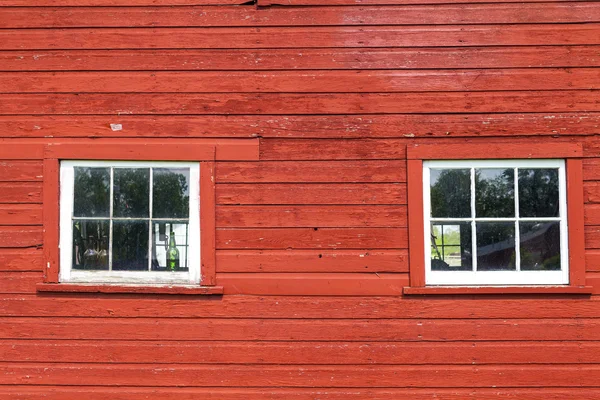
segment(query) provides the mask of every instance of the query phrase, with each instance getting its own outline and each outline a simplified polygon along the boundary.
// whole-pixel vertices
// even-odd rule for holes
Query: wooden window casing
[[[215,237],[216,233],[215,218],[215,165],[218,160],[236,160],[245,161],[258,159],[258,140],[217,140],[200,142],[173,142],[161,144],[149,144],[139,141],[120,142],[98,141],[89,144],[75,143],[54,143],[45,145],[43,151],[44,163],[43,199],[44,209],[43,218],[44,268],[44,282],[37,286],[37,291],[128,293],[221,294],[224,288],[217,286],[216,274]],[[59,243],[60,233],[60,160],[149,161],[175,161],[196,162],[200,163],[200,244],[200,285],[151,285],[142,283],[138,285],[60,283],[59,277],[60,265]]]
[[[582,146],[578,144],[547,144],[537,142],[527,146],[510,146],[492,143],[483,145],[476,144],[444,145],[412,145],[407,148],[408,211],[409,239],[410,252],[409,256],[410,286],[403,289],[405,294],[455,294],[538,293],[591,293],[592,288],[585,284],[585,256],[583,202]],[[568,247],[569,283],[564,285],[542,285],[530,286],[522,285],[500,286],[426,286],[426,280],[424,228],[423,161],[430,160],[485,160],[488,159],[565,159],[566,169],[568,237]]]

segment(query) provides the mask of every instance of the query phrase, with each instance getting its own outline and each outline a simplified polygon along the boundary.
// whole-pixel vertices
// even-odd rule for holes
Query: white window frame
[[[459,286],[497,285],[517,285],[521,286],[538,285],[562,285],[569,284],[569,259],[568,236],[567,205],[566,174],[565,161],[561,159],[530,159],[518,160],[433,160],[423,161],[423,198],[425,254],[425,285]],[[476,221],[514,221],[518,228],[518,222],[530,220],[560,221],[560,248],[561,270],[553,271],[520,271],[519,230],[515,230],[516,266],[516,271],[476,271],[477,257],[473,251],[473,271],[431,271],[431,223],[437,220],[463,222],[471,222],[472,230],[472,249],[476,249]],[[475,183],[473,173],[471,175],[471,218],[431,218],[430,179],[430,170],[432,169],[458,169],[491,168],[559,168],[559,217],[548,218],[544,217],[524,218],[519,217],[519,201],[517,185],[518,174],[515,173],[515,218],[475,218]]]
[[[62,283],[126,284],[138,285],[175,284],[199,284],[200,280],[200,192],[200,166],[198,162],[164,162],[142,161],[118,161],[60,160],[60,223],[59,246],[60,257],[59,280]],[[74,167],[156,168],[189,168],[190,172],[189,191],[189,210],[188,271],[122,271],[76,270],[72,269],[72,224],[74,201]],[[112,177],[111,173],[111,191],[110,200],[112,206]]]

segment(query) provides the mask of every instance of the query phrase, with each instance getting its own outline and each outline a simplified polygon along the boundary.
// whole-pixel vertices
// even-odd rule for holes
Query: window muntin
[[[425,282],[429,285],[541,285],[569,283],[565,163],[561,160],[464,160],[458,161],[423,161],[423,176],[425,252]]]
[[[158,283],[198,283],[200,278],[199,175],[199,164],[182,162],[62,161],[60,165],[60,282],[118,283],[145,284]],[[176,272],[166,269],[166,255],[171,234],[174,238],[179,254],[179,264]]]

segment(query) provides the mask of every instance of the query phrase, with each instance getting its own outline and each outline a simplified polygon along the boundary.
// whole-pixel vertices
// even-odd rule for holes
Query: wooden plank
[[[371,161],[284,161],[253,163],[248,162],[244,163],[219,163],[216,168],[216,174],[217,184],[224,183],[283,183],[302,182],[323,183],[327,182],[362,183],[380,182],[397,183],[406,181],[406,161],[392,160]]]
[[[393,204],[406,204],[406,186],[402,184],[339,184],[332,183],[328,184],[223,184],[217,185],[217,204],[242,204],[246,205],[251,204],[255,205],[262,204],[266,205],[287,204],[317,205],[334,204],[372,204],[376,205]]]
[[[38,248],[20,249],[4,248],[0,250],[0,271],[41,271],[43,262],[42,250]]]
[[[0,226],[11,225],[42,225],[42,206],[37,204],[0,204]]]
[[[372,250],[323,250],[319,251],[311,250],[228,250],[217,251],[217,259],[218,273],[230,273],[239,272],[244,273],[303,272],[408,272],[408,252],[404,250],[388,250],[384,251]]]
[[[37,284],[43,281],[42,273],[39,271],[37,272],[0,272],[0,293],[6,294],[23,293],[34,294],[36,289],[35,290]]]
[[[270,228],[247,229],[217,229],[216,240],[216,248],[225,250],[242,249],[362,249],[366,248],[375,249],[406,249],[408,244],[406,228]]]
[[[50,114],[100,114],[104,115],[119,114],[206,114],[210,115],[227,114],[354,114],[426,113],[519,112],[537,112],[600,111],[600,91],[577,90],[573,91],[554,91],[551,96],[545,91],[450,92],[394,93],[297,94],[293,93],[237,94],[164,94],[138,93],[125,96],[118,94],[10,94],[2,96],[5,100],[1,115]]]
[[[138,70],[229,70],[233,71],[248,70],[385,69],[490,68],[569,67],[588,67],[599,66],[598,46],[579,45],[575,46],[535,46],[419,48],[378,48],[268,49],[231,49],[179,50],[175,49],[155,50],[60,50],[32,51],[24,50],[0,52],[0,71],[66,71],[89,70],[95,71]]]
[[[201,162],[200,169],[200,222],[201,236],[200,240],[201,254],[201,272],[200,281],[202,285],[216,285],[216,257],[215,253],[216,245],[216,224],[215,197],[215,161]]]
[[[130,341],[103,341],[99,342],[52,340],[39,341],[25,340],[3,340],[0,347],[4,362],[18,363],[23,362],[34,363],[103,363],[109,368],[119,363],[204,364],[262,364],[292,365],[297,364],[324,365],[370,365],[385,364],[422,365],[435,364],[458,365],[507,364],[551,364],[558,360],[563,364],[595,364],[600,353],[600,343],[596,342],[468,342],[433,343],[373,342],[226,342]]]
[[[596,250],[588,250],[585,254],[585,260],[586,270],[592,272],[600,272],[600,251]]]
[[[437,142],[431,143],[415,144],[407,147],[407,158],[412,160],[459,159],[473,158],[492,159],[508,159],[521,158],[525,159],[536,158],[570,158],[583,156],[583,147],[581,143],[555,142],[548,140],[534,140],[528,139],[529,146],[523,146],[524,143],[490,141],[480,142],[448,142],[441,145]],[[581,166],[574,162],[571,166],[571,170],[581,170]],[[581,176],[573,175],[572,179],[582,182]],[[579,200],[576,204],[582,204],[584,199],[572,199]],[[578,189],[582,191],[582,188],[573,186],[574,190]]]
[[[46,6],[50,7],[55,6],[98,6],[102,7],[107,6],[151,6],[160,5],[164,6],[189,5],[241,5],[246,2],[243,0],[170,0],[166,1],[148,0],[64,0],[41,0],[36,2],[34,6]],[[32,6],[31,2],[26,0],[0,0],[0,7],[15,6],[23,6],[28,7]]]
[[[21,143],[16,144],[3,144],[0,148],[0,159],[25,160],[35,160],[43,158],[43,147],[39,145],[35,144]]]
[[[134,137],[161,138],[226,137],[245,138],[258,136],[268,138],[341,138],[432,137],[500,137],[552,135],[588,135],[600,133],[600,113],[491,114],[435,115],[352,115],[292,116],[261,115],[251,116],[240,115],[233,118],[226,116],[133,116],[129,115],[109,116],[0,116],[0,137],[13,138],[40,138],[50,136],[54,138],[70,138],[93,137],[111,138]],[[111,124],[121,124],[121,130],[111,130]]]
[[[203,301],[201,308],[197,299],[167,297],[155,295],[131,295],[127,297],[61,296],[23,295],[4,295],[0,299],[0,316],[21,317],[73,317],[142,318],[233,318],[260,318],[264,319],[283,318],[294,320],[308,318],[341,319],[408,319],[415,318],[438,319],[456,319],[461,322],[466,319],[513,319],[517,318],[540,319],[570,318],[574,321],[580,318],[600,318],[600,296],[585,297],[577,296],[530,296],[525,302],[522,296],[469,297],[440,298],[435,300],[419,298],[385,297],[364,296],[360,297],[310,296],[225,296],[218,301]]]
[[[541,344],[550,341],[600,341],[600,320],[583,318],[547,319],[442,319],[438,320],[420,319],[383,319],[375,321],[366,319],[349,319],[345,320],[329,319],[285,319],[161,318],[159,322],[153,318],[107,318],[103,316],[94,318],[12,317],[0,319],[0,338],[5,339],[26,339],[93,340],[98,343],[115,340],[128,340],[133,342],[141,340],[163,340],[166,336],[172,341],[246,341],[279,341],[301,343],[305,341],[343,341],[347,342],[364,341],[374,342],[389,341],[401,343],[420,342],[502,341],[509,342],[535,341]]]
[[[375,140],[371,139],[347,139],[343,140],[327,139],[312,140],[302,139],[263,139],[261,142],[260,155],[260,159],[265,161],[272,160],[309,160],[338,159],[356,159],[360,160],[369,159],[402,159],[406,158],[406,141],[394,139]]]
[[[3,182],[26,181],[41,181],[43,176],[42,171],[42,162],[16,161],[0,161],[0,181]]]
[[[393,5],[416,4],[448,4],[460,3],[465,0],[257,0],[259,7],[265,7],[274,5],[295,6],[326,6],[339,5],[350,6]],[[485,0],[474,0],[469,2],[471,3],[488,2]],[[516,0],[502,0],[498,2],[516,2]],[[530,2],[545,2],[548,0],[533,0]]]
[[[53,72],[3,73],[0,77],[0,93],[35,93],[48,92],[71,93],[78,92],[109,93],[178,92],[182,93],[281,92],[322,93],[374,92],[445,91],[533,90],[600,89],[597,70],[592,68],[550,68],[530,69],[481,69],[405,71],[400,70],[354,71],[281,71],[260,72],[233,71],[224,76],[222,72],[169,72],[163,71],[141,72]]]
[[[42,231],[41,227],[19,226],[0,226],[0,248],[38,247],[42,245]]]
[[[43,201],[45,206],[43,212],[43,222],[44,266],[43,270],[44,282],[49,283],[57,283],[59,279],[60,244],[59,240],[60,236],[60,175],[60,166],[56,154],[54,158],[45,158],[43,162],[44,173],[43,190]],[[48,152],[50,148],[46,147],[44,152]],[[98,149],[97,147],[88,146],[88,148]],[[56,148],[53,150],[60,150],[60,148]]]
[[[384,205],[368,206],[362,206],[345,205],[339,206],[323,205],[277,206],[227,206],[223,205],[216,208],[216,227],[221,228],[233,228],[238,227],[245,228],[254,227],[259,228],[302,227],[322,228],[331,227],[390,227],[395,228],[407,226],[407,211],[406,206],[388,206]]]
[[[348,7],[332,6],[319,9],[299,7],[258,9],[249,7],[201,7],[197,6],[177,7],[147,7],[143,8],[125,7],[83,7],[73,8],[61,7],[35,8],[25,7],[0,10],[0,28],[47,28],[100,27],[154,27],[259,26],[363,25],[466,24],[525,23],[555,23],[596,22],[600,21],[600,8],[597,2],[579,3],[515,4],[446,4],[431,6],[412,6]]]
[[[515,45],[600,45],[598,34],[599,25],[595,23],[585,24],[474,25],[416,26],[323,27],[294,27],[286,28],[272,27],[250,28],[116,28],[93,29],[88,28],[56,29],[0,29],[0,50],[115,49],[159,48],[163,49],[208,48],[260,48],[345,47],[415,47],[436,46],[443,47],[462,46]],[[128,40],[122,39],[127,34]]]
[[[191,400],[214,397],[223,400],[311,400],[317,398],[325,400],[361,400],[367,398],[375,398],[379,400],[426,400],[437,397],[449,400],[461,400],[465,398],[474,398],[482,400],[492,400],[514,398],[534,400],[600,400],[600,394],[597,389],[575,388],[562,389],[552,388],[520,388],[500,389],[474,388],[448,389],[439,388],[425,389],[401,389],[387,388],[383,389],[363,388],[321,388],[313,389],[291,388],[161,388],[159,393],[155,388],[129,388],[45,386],[41,388],[33,386],[17,385],[0,387],[0,400],[75,400],[83,398],[90,400],[99,400],[123,398],[130,400],[145,400],[160,395],[161,400]]]
[[[600,367],[596,365],[558,365],[544,366],[541,375],[539,365],[494,365],[472,366],[373,366],[287,366],[267,365],[255,366],[162,364],[158,365],[136,364],[123,364],[111,365],[79,363],[75,364],[49,363],[37,364],[0,364],[0,383],[4,385],[27,383],[31,385],[86,385],[171,387],[169,386],[232,387],[248,386],[255,387],[362,387],[368,386],[381,387],[504,387],[594,387],[600,376]]]
[[[423,239],[425,230],[424,223],[423,166],[423,160],[407,160],[407,196],[409,205],[408,222],[410,228],[408,237],[410,249],[409,256],[410,280],[410,286],[415,287],[422,287],[426,285],[425,278],[425,244]]]
[[[224,294],[229,295],[239,294],[248,295],[274,295],[297,296],[398,296],[402,294],[402,288],[408,285],[408,274],[372,273],[218,273],[217,280],[224,288]]]
[[[592,203],[600,203],[600,182],[592,181],[584,181],[584,203],[590,205],[590,207]]]
[[[12,182],[8,183],[4,182],[0,182],[0,203],[11,203],[30,204],[41,203],[41,198],[42,184],[35,182]]]

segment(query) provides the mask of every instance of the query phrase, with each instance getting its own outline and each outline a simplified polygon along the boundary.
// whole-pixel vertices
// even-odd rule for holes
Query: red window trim
[[[116,141],[95,140],[91,142],[64,143],[54,143],[43,145],[43,212],[44,282],[38,285],[37,291],[120,293],[200,294],[221,294],[224,288],[216,286],[216,256],[215,252],[216,234],[215,211],[215,166],[217,160],[259,160],[258,139],[242,140],[230,140],[172,141],[166,143],[149,143],[140,140]],[[200,182],[201,276],[200,285],[167,285],[163,286],[143,285],[90,285],[59,283],[59,225],[60,159],[95,160],[175,161],[195,161],[200,163]]]
[[[410,286],[404,288],[403,294],[483,294],[514,293],[572,293],[591,294],[594,288],[586,286],[585,269],[585,256],[583,199],[583,149],[581,144],[565,143],[545,143],[539,142],[531,143],[526,146],[510,144],[506,143],[472,144],[467,143],[444,145],[423,144],[409,145],[407,149],[407,172],[409,247],[409,260]],[[527,159],[531,158],[542,159],[557,158],[566,159],[567,191],[567,209],[569,244],[569,284],[562,286],[484,286],[449,287],[445,286],[425,286],[425,255],[423,208],[423,160],[510,159]]]

